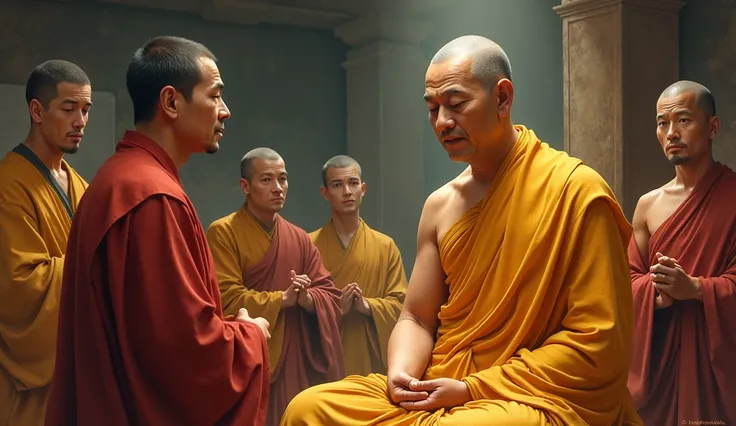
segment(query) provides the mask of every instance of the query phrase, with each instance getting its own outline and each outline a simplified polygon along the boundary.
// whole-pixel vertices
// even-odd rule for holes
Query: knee
[[[325,385],[319,385],[308,388],[296,395],[289,403],[282,417],[281,426],[307,426],[311,424],[309,420],[320,416],[320,411],[326,401],[324,394],[320,389]]]

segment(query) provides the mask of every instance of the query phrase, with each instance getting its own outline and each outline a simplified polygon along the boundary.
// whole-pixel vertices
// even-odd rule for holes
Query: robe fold
[[[338,326],[341,314],[339,306],[340,291],[334,286],[329,272],[325,269],[318,250],[304,231],[277,215],[273,237],[269,235],[243,205],[239,211],[213,222],[206,233],[213,254],[225,313],[234,314],[241,308],[246,308],[251,317],[264,317],[270,324],[269,356],[271,368],[271,384],[267,425],[278,425],[284,410],[292,398],[302,390],[314,385],[341,379],[345,376],[341,341]],[[291,285],[290,270],[309,276],[312,285],[308,290],[312,296],[316,307],[315,313],[310,313],[298,305],[281,310],[282,294]]]
[[[539,141],[532,131],[518,125],[519,138],[491,186],[487,196],[457,220],[439,242],[439,254],[449,290],[448,301],[440,308],[436,341],[424,379],[450,378],[466,382],[473,400],[463,406],[433,411],[406,411],[388,400],[386,376],[373,374],[366,377],[351,376],[340,382],[311,388],[294,399],[284,415],[283,425],[339,424],[392,426],[397,425],[641,425],[626,385],[633,328],[632,302],[626,248],[632,230],[607,184],[592,169]]]
[[[650,237],[647,253],[640,253],[634,237],[629,245],[636,330],[630,375],[628,384],[640,415],[647,425],[672,425],[698,421],[725,424],[736,424],[736,321],[736,210],[731,199],[736,191],[736,173],[716,162],[682,204]],[[657,264],[656,252],[677,259],[685,272],[701,279],[702,301],[692,300],[677,301],[669,308],[654,311],[656,294],[649,271],[650,266]]]
[[[139,133],[127,131],[112,157],[99,169],[80,204],[71,229],[62,290],[56,368],[46,420],[47,425],[121,426],[126,425],[263,425],[265,421],[269,371],[266,340],[258,325],[224,320],[212,256],[206,242],[206,237],[192,204],[182,188],[175,165],[159,145]]]
[[[370,228],[361,218],[359,226],[348,247],[344,248],[331,221],[321,229],[310,233],[310,237],[319,250],[325,266],[330,272],[337,288],[341,290],[354,281],[360,286],[364,298],[371,308],[371,315],[367,316],[359,312],[353,307],[348,313],[343,315],[340,325],[346,370],[346,375],[367,375],[371,373],[387,373],[387,348],[390,335],[398,319],[406,293],[407,279],[399,249],[391,238]]]
[[[64,193],[48,170],[28,147],[20,144],[0,161],[0,260],[0,426],[35,426],[43,424],[50,383],[53,375],[59,305],[64,257],[73,214],[87,186],[86,182],[63,160],[62,167],[67,173],[69,184],[69,195]]]

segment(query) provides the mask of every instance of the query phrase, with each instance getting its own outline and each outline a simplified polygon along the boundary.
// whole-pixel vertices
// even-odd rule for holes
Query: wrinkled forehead
[[[210,58],[202,57],[198,60],[200,72],[200,80],[198,85],[203,86],[206,88],[211,88],[222,87],[223,84],[219,69],[215,61]]]
[[[285,162],[281,159],[271,159],[257,158],[253,160],[253,164],[254,174],[258,175],[259,174],[269,173],[272,174],[280,174],[285,173]]]
[[[437,85],[448,80],[453,80],[459,82],[470,81],[473,79],[472,70],[472,58],[466,57],[455,57],[439,62],[430,64],[425,74],[425,85],[429,87]]]
[[[693,91],[683,91],[682,92],[672,93],[673,94],[666,93],[662,94],[658,99],[656,107],[658,114],[662,114],[687,110],[691,112],[701,112],[700,105],[699,107],[697,96]]]

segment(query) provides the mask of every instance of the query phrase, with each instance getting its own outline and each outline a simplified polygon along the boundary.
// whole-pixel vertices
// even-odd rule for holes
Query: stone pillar
[[[392,237],[401,251],[407,273],[411,272],[416,251],[416,231],[424,200],[424,184],[423,135],[428,127],[425,103],[422,98],[424,87],[424,76],[429,60],[423,53],[419,44],[431,31],[430,25],[424,22],[374,15],[365,17],[336,28],[335,34],[352,47],[344,64],[347,76],[347,153],[361,163],[367,192],[361,211],[364,220],[372,227]]]
[[[673,168],[666,159],[656,137],[656,100],[663,90],[679,78],[679,11],[685,1],[671,0],[563,0],[561,5],[554,8],[563,20],[564,106],[564,142],[566,151],[598,171],[614,190],[627,216],[631,220],[638,198],[645,193],[664,184],[674,176]]]

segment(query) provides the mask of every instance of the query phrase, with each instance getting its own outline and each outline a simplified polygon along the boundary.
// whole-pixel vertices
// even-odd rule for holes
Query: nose
[[[679,133],[677,130],[675,123],[671,123],[668,127],[667,134],[667,138],[669,141],[679,139]]]
[[[218,113],[218,119],[221,121],[227,120],[231,117],[231,113],[224,100],[224,99],[221,98],[221,102],[222,104],[220,109]]]
[[[80,130],[84,128],[88,119],[88,115],[82,111],[80,110],[76,115],[74,122],[72,124],[73,128],[77,130]]]
[[[274,186],[273,191],[275,194],[279,194],[283,192],[283,188],[281,184],[277,181],[275,183],[275,188]]]
[[[351,191],[349,187],[349,185],[344,185],[342,186],[343,190],[343,195],[347,196],[351,195]]]
[[[450,129],[454,128],[456,124],[454,119],[451,114],[451,111],[447,108],[440,106],[438,111],[436,120],[435,125],[436,129],[441,132]]]

